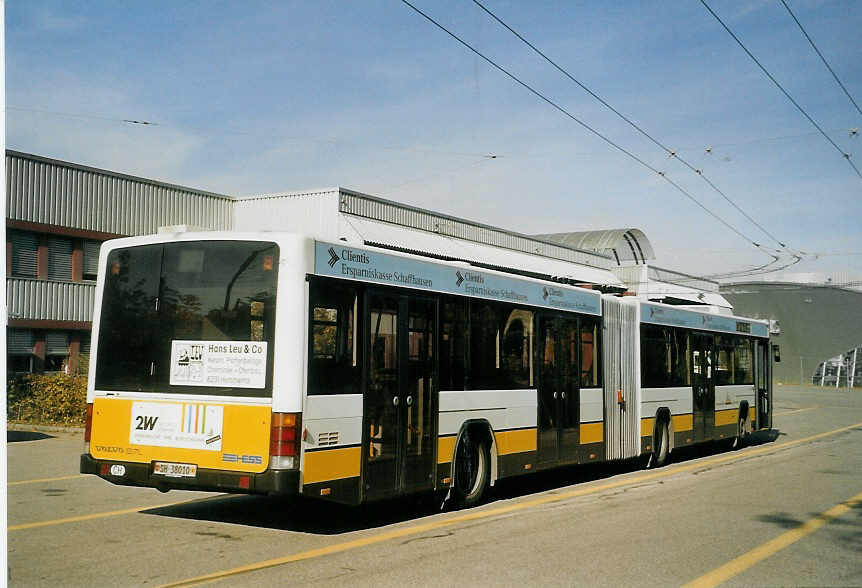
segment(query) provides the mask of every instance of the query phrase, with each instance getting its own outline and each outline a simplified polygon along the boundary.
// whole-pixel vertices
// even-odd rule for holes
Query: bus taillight
[[[84,453],[89,454],[89,448],[91,435],[93,412],[93,404],[89,402],[86,406],[86,416],[84,434]]]
[[[300,442],[301,413],[273,413],[272,418],[270,452],[270,469],[295,469],[298,465]]]

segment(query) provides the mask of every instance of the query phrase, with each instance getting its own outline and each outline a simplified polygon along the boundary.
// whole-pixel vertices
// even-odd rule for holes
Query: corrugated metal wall
[[[617,265],[609,257],[590,252],[576,250],[546,242],[524,235],[472,222],[379,199],[371,196],[342,191],[339,206],[340,212],[458,238],[474,242],[591,266],[609,270]]]
[[[638,304],[636,299],[602,297],[604,328],[603,332],[604,368],[604,388],[606,424],[606,459],[624,459],[638,456],[640,452],[640,405],[639,376],[640,366],[638,336]],[[624,404],[619,403],[618,392],[621,392]]]
[[[648,273],[650,280],[665,282],[683,286],[708,292],[719,292],[720,283],[703,278],[654,266],[649,266]]]
[[[338,207],[337,203],[338,191],[333,189],[316,192],[258,196],[239,199],[233,203],[233,230],[250,231],[262,230],[306,233],[334,240],[339,238],[338,229]]]
[[[76,282],[59,282],[43,280],[7,278],[6,292],[9,318],[73,321],[92,321],[95,292],[95,284]]]
[[[188,224],[215,229],[230,229],[232,200],[224,196],[70,164],[20,153],[6,151],[7,177],[7,218],[18,220],[93,231],[127,235],[153,234],[162,225]]]

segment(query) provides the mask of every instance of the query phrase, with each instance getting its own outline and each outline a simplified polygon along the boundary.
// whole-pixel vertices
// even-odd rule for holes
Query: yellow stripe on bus
[[[673,415],[672,418],[673,428],[674,432],[688,431],[693,429],[693,414],[684,414],[682,415]]]
[[[320,451],[306,452],[303,474],[303,484],[308,484],[360,476],[361,447],[347,447]]]
[[[520,430],[506,431],[495,433],[497,445],[498,455],[504,455],[537,450],[537,434],[534,428]]]
[[[580,444],[587,444],[603,442],[603,423],[599,422],[594,423],[580,423]]]
[[[454,453],[454,449],[456,438],[456,436],[438,437],[438,464],[449,463],[452,461],[452,457]]]
[[[654,429],[655,420],[654,416],[649,418],[643,418],[641,421],[641,436],[644,437],[648,436],[652,436]]]
[[[738,408],[733,408],[733,409],[717,411],[715,413],[715,417],[714,422],[715,426],[721,426],[735,424],[737,423],[737,417],[739,413]]]

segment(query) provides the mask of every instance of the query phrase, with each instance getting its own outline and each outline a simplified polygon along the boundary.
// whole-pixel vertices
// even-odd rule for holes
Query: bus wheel
[[[733,439],[732,444],[732,449],[739,449],[745,446],[747,439],[747,419],[743,416],[741,416],[738,421],[737,436]]]
[[[453,496],[457,505],[461,507],[472,507],[480,502],[488,484],[490,473],[490,458],[487,443],[465,432],[458,444],[455,457],[455,468],[453,486]]]
[[[658,436],[654,440],[654,448],[651,461],[651,465],[654,467],[661,467],[667,464],[669,452],[669,431],[667,422],[662,422],[658,428]]]

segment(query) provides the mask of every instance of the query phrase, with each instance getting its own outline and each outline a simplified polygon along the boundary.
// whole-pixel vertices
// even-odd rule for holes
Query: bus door
[[[714,334],[694,333],[692,337],[693,403],[693,433],[695,442],[711,440],[713,436],[715,413],[715,398],[713,360],[714,350]]]
[[[366,355],[367,382],[364,397],[363,490],[365,498],[380,498],[433,487],[435,460],[437,397],[435,371],[437,302],[432,299],[417,298],[371,291],[367,297],[365,319],[369,340]]]
[[[578,458],[579,434],[579,395],[578,320],[571,318],[557,317],[540,314],[538,318],[538,328],[541,358],[541,372],[538,387],[538,435],[539,463],[546,466],[576,462]]]
[[[757,430],[771,428],[771,366],[768,340],[756,340],[755,345],[756,379],[757,396],[756,401],[756,421],[755,425]]]

